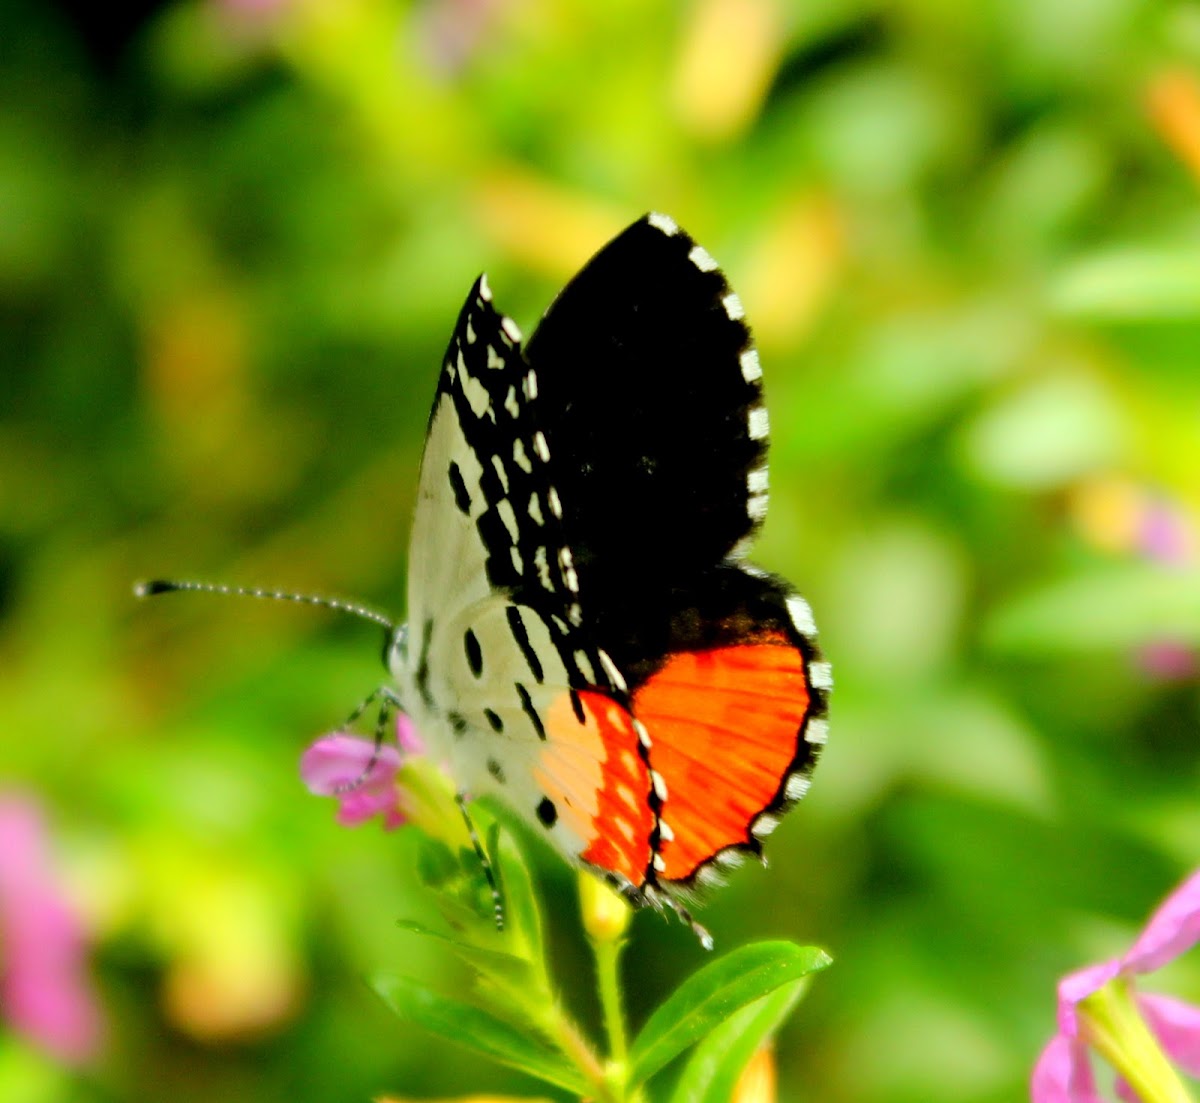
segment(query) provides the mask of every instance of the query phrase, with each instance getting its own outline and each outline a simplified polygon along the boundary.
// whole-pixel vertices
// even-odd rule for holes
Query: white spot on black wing
[[[659,230],[668,237],[673,236],[679,232],[679,226],[670,216],[657,212],[650,213],[647,219],[648,223]]]
[[[813,718],[808,721],[804,733],[805,739],[808,743],[819,746],[823,745],[827,742],[828,728],[828,720]]]
[[[513,448],[513,454],[514,460],[519,467],[528,474],[532,472],[532,463],[528,457],[522,440],[518,438],[514,441]]]
[[[812,686],[817,689],[830,690],[833,686],[832,670],[830,662],[822,661],[809,664],[809,673]]]
[[[788,778],[785,786],[784,797],[789,801],[796,801],[802,798],[808,791],[810,784],[810,779],[804,775],[794,774]]]
[[[507,497],[497,502],[496,511],[508,532],[513,543],[518,542],[520,534],[516,515],[511,502]]]
[[[786,598],[786,608],[794,626],[801,635],[807,638],[815,638],[817,630],[812,610],[807,601],[798,595],[792,594]]]
[[[498,455],[492,455],[492,463],[502,489],[506,495],[509,491],[509,479],[505,468],[503,462]]]
[[[553,591],[555,587],[549,570],[547,549],[544,545],[540,545],[535,549],[534,560],[540,582],[545,589]]]
[[[754,383],[762,378],[762,370],[757,351],[753,348],[749,348],[742,353],[739,359],[740,367],[744,380],[748,383]]]

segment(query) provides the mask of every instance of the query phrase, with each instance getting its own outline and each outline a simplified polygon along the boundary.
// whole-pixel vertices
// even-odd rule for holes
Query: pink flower
[[[1200,1076],[1200,1008],[1174,998],[1135,991],[1133,979],[1158,969],[1200,941],[1200,874],[1197,870],[1156,909],[1133,946],[1124,956],[1077,971],[1063,978],[1058,987],[1058,1031],[1039,1058],[1032,1075],[1031,1092],[1033,1103],[1100,1103],[1089,1059],[1089,1049],[1099,1050],[1122,1075],[1116,1089],[1123,1099],[1148,1103],[1159,1100],[1187,1099],[1162,1053],[1190,1076]]]
[[[100,1012],[87,974],[85,937],[81,923],[69,906],[51,870],[43,818],[37,805],[30,799],[12,794],[0,794],[0,1014],[12,1027],[64,1062],[79,1063],[94,1055],[100,1038]]]
[[[304,752],[300,766],[302,780],[315,795],[335,796],[339,802],[337,821],[350,827],[382,814],[384,828],[390,830],[400,826],[407,818],[402,804],[397,775],[407,754],[421,754],[423,747],[407,716],[399,714],[397,718],[397,746],[383,744],[376,754],[373,741],[342,733],[334,733],[321,737]],[[374,755],[375,761],[369,776],[359,784]]]

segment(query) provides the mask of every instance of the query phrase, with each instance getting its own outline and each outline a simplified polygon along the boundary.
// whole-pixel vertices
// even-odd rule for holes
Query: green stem
[[[604,1065],[580,1029],[556,1001],[552,1002],[542,1023],[544,1030],[568,1059],[578,1068],[588,1082],[598,1103],[621,1103],[620,1097],[614,1093]]]
[[[1078,1008],[1087,1041],[1117,1070],[1144,1103],[1194,1103],[1139,1012],[1127,981],[1118,978],[1080,1002]]]
[[[626,1065],[628,1057],[628,1041],[621,994],[619,962],[623,941],[593,942],[597,966],[598,987],[611,1060],[622,1068]]]

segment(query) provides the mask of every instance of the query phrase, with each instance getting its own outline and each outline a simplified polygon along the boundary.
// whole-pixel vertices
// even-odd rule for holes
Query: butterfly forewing
[[[419,731],[452,767],[460,786],[473,793],[495,791],[546,832],[566,854],[604,868],[626,887],[636,888],[644,879],[657,824],[650,774],[632,717],[613,702],[615,668],[588,629],[554,475],[556,469],[538,416],[537,377],[521,355],[518,329],[492,307],[485,280],[479,280],[464,306],[444,361],[423,458],[412,537],[407,654],[395,670]],[[619,841],[605,842],[605,833],[615,831]]]
[[[824,739],[828,666],[820,661],[809,607],[785,585],[742,562],[746,544],[766,513],[766,420],[759,364],[738,300],[709,255],[665,216],[651,215],[634,224],[597,254],[558,296],[522,354],[516,326],[493,309],[485,281],[475,284],[447,351],[431,419],[412,538],[408,652],[395,669],[419,730],[451,765],[463,789],[498,792],[570,856],[597,867],[641,901],[689,891],[739,850],[753,850],[802,792]]]

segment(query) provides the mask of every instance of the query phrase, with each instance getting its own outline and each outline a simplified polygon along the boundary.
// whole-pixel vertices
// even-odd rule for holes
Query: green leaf
[[[578,1095],[584,1094],[588,1089],[585,1081],[550,1044],[511,1023],[475,1006],[434,993],[410,978],[394,975],[380,975],[372,979],[371,985],[394,1012],[406,1021],[422,1027],[432,1033]]]
[[[808,981],[804,979],[782,986],[769,995],[748,1005],[735,1013],[700,1042],[689,1059],[672,1096],[672,1103],[724,1103],[731,1098],[740,1075],[757,1049],[778,1030],[806,989]]]
[[[419,879],[424,886],[437,889],[459,873],[459,864],[448,844],[419,832],[416,836],[417,844],[417,871]]]
[[[746,1005],[789,983],[828,966],[832,959],[819,948],[798,946],[790,942],[772,941],[742,947],[709,964],[683,982],[651,1016],[635,1041],[631,1053],[631,1084],[636,1085],[656,1073],[682,1052]]]
[[[398,923],[400,929],[429,938],[436,939],[448,945],[461,960],[479,972],[504,984],[519,989],[526,989],[536,981],[536,973],[530,962],[515,955],[479,946],[450,935],[433,930],[415,921],[403,920]]]
[[[418,838],[417,870],[421,883],[430,890],[444,920],[456,931],[475,930],[482,923],[493,924],[490,892],[479,859],[473,848],[453,848],[444,842],[421,834]]]
[[[1049,302],[1059,313],[1073,317],[1108,319],[1113,318],[1194,318],[1200,315],[1200,260],[1191,247],[1153,248],[1138,246],[1103,252],[1078,261],[1059,274],[1049,288]]]
[[[543,962],[542,924],[536,889],[523,854],[510,833],[495,824],[489,834],[489,851],[500,885],[504,905],[506,926],[530,959],[536,962]]]
[[[1098,569],[1035,589],[1001,607],[988,625],[987,640],[999,650],[1049,654],[1071,652],[1084,653],[1129,648],[1158,638],[1193,644],[1200,643],[1200,571],[1138,563]]]

